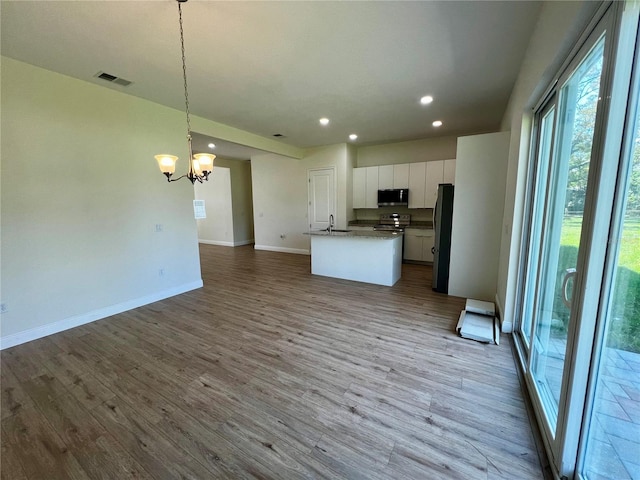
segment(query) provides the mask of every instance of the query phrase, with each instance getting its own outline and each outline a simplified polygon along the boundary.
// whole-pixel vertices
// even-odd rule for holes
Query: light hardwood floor
[[[513,361],[509,335],[503,335],[501,346],[489,346],[458,338],[453,331],[464,300],[431,292],[429,266],[403,265],[403,278],[393,288],[311,276],[310,257],[253,250],[252,246],[233,248],[201,245],[204,288],[2,352],[2,479],[248,478],[257,479],[321,478],[346,479],[541,479],[543,475]]]

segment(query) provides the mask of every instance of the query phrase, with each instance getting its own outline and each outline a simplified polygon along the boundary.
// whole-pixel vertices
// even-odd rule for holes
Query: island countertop
[[[401,277],[403,235],[398,233],[379,231],[361,231],[335,230],[330,233],[326,231],[311,231],[306,233],[310,236],[311,252],[311,274],[389,286],[394,285]]]
[[[382,240],[391,240],[403,235],[402,233],[383,231],[363,231],[355,230],[351,231],[339,230],[335,230],[331,232],[324,230],[319,230],[315,231],[305,232],[305,235],[328,237],[338,237],[342,238],[349,237],[370,238]]]

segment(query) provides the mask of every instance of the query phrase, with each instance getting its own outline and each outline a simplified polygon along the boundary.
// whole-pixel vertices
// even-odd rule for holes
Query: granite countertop
[[[303,233],[306,235],[332,237],[349,237],[370,238],[382,240],[391,240],[399,237],[403,235],[402,233],[379,231],[346,231],[342,230],[329,232],[325,230],[318,230]]]
[[[374,220],[356,220],[354,221],[350,221],[347,228],[352,227],[373,227],[379,223]],[[410,225],[405,228],[422,229],[433,229],[433,223],[430,221],[415,221],[410,223]]]
[[[411,222],[409,226],[406,228],[421,229],[433,229],[433,223],[430,221],[418,221],[414,222]]]

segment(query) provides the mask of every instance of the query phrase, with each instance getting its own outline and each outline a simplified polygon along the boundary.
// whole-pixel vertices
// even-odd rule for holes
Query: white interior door
[[[308,213],[310,230],[326,229],[329,225],[330,215],[335,216],[335,172],[334,168],[308,170],[308,182],[309,188],[308,192],[309,204],[309,209]]]

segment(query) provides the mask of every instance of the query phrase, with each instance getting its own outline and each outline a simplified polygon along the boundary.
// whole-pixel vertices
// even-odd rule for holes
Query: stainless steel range
[[[378,224],[374,226],[374,230],[377,231],[403,232],[406,227],[410,225],[411,215],[407,214],[400,214],[395,213],[391,214],[384,214],[380,215],[379,222]]]

